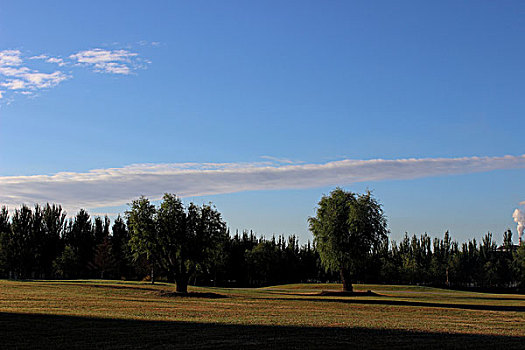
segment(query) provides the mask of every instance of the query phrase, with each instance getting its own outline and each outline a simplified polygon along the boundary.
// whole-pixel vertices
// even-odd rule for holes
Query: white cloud
[[[35,56],[29,57],[29,60],[43,60],[48,63],[52,63],[56,64],[60,66],[64,66],[66,65],[66,61],[65,63],[64,59],[57,57],[51,57],[47,55],[43,54],[39,55],[37,55]]]
[[[157,41],[152,41],[150,42],[143,40],[139,41],[136,43],[141,46],[154,46],[152,47],[160,46],[161,43]]]
[[[27,67],[18,67],[0,66],[0,74],[1,74],[8,77],[17,77],[22,75],[23,74],[30,72],[30,69]]]
[[[265,156],[261,156],[261,158],[271,160],[269,161],[274,161],[278,163],[289,164],[295,164],[304,163],[301,161],[296,161],[289,159],[285,158],[281,158],[272,156],[264,155]]]
[[[0,52],[0,86],[19,92],[25,95],[29,95],[33,91],[41,89],[53,87],[57,85],[61,82],[69,78],[69,76],[59,70],[51,73],[44,73],[37,70],[22,65],[23,63],[20,50],[5,50]],[[36,58],[41,56],[32,56]]]
[[[21,64],[22,62],[21,56],[21,52],[18,50],[2,50],[4,51],[0,51],[0,66],[17,66]]]
[[[131,71],[129,67],[123,64],[121,64],[113,62],[111,62],[104,64],[101,68],[104,72],[109,73],[118,74],[122,74],[126,75],[131,73]]]
[[[334,161],[322,164],[280,165],[268,162],[254,163],[225,163],[139,164],[120,168],[98,169],[83,173],[64,172],[53,175],[15,176],[0,177],[0,203],[12,206],[35,203],[56,202],[67,208],[91,208],[123,205],[143,194],[152,200],[161,198],[164,192],[175,193],[183,197],[230,193],[255,190],[297,189],[341,185],[347,185],[352,183],[387,180],[398,180],[437,176],[491,171],[499,169],[525,168],[525,155],[519,156],[447,158],[349,160]]]
[[[0,86],[7,89],[0,98],[7,96],[7,92],[11,92],[11,96],[14,94],[32,95],[35,91],[54,87],[66,80],[72,78],[72,74],[59,70],[44,72],[39,65],[37,70],[31,65],[35,65],[31,61],[38,60],[42,60],[48,63],[56,64],[58,67],[71,66],[83,66],[92,68],[95,72],[101,72],[111,74],[128,75],[140,68],[143,68],[152,62],[140,57],[137,53],[126,50],[107,50],[96,48],[95,49],[79,51],[65,58],[51,56],[44,54],[35,55],[30,57],[24,57],[23,53],[19,50],[6,50],[0,51]]]
[[[5,87],[11,90],[33,90],[46,88],[53,87],[57,85],[64,80],[69,79],[67,75],[59,71],[52,73],[43,73],[36,71],[29,71],[14,75],[18,79],[8,79],[4,82],[0,83],[0,85]]]
[[[26,84],[24,81],[17,79],[10,79],[5,82],[1,83],[0,84],[0,85],[9,89],[10,90],[19,90],[24,89],[26,88]]]
[[[56,71],[52,73],[41,73],[39,72],[27,73],[22,76],[30,83],[30,88],[35,89],[39,89],[52,87],[57,85],[64,80],[68,79],[68,76],[62,72]]]
[[[29,57],[30,60],[45,60],[49,58],[49,56],[42,54],[40,55]]]
[[[138,54],[125,50],[106,50],[104,49],[97,48],[89,50],[81,51],[68,57],[79,64],[87,65],[93,67],[95,71],[99,72],[125,75],[129,74],[140,65],[140,60],[138,60]]]
[[[49,57],[51,58],[46,59],[46,62],[50,63],[54,63],[61,67],[66,65],[66,64],[62,58],[53,57]]]

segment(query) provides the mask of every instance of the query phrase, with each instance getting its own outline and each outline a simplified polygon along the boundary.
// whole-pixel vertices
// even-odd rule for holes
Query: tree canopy
[[[210,205],[197,206],[191,202],[186,209],[181,200],[173,194],[165,194],[159,208],[155,208],[146,197],[142,197],[132,203],[130,209],[127,213],[130,236],[130,246],[136,258],[145,255],[151,266],[152,272],[156,268],[162,268],[166,273],[169,280],[175,280],[177,285],[177,291],[186,293],[189,278],[196,269],[205,269],[212,264],[217,251],[228,237],[226,225],[217,209]]]
[[[318,204],[316,216],[308,219],[310,229],[314,236],[314,240],[320,255],[322,265],[329,271],[338,271],[341,276],[344,291],[352,291],[352,282],[359,269],[364,267],[374,249],[378,248],[380,244],[388,236],[387,223],[380,203],[368,192],[364,194],[356,194],[337,188],[327,196],[323,196]]]

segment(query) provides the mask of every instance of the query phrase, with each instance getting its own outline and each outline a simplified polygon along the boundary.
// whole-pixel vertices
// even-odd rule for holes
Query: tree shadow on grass
[[[347,297],[335,299],[323,298],[317,298],[305,297],[303,298],[264,298],[271,300],[291,300],[302,301],[325,302],[330,302],[354,304],[381,305],[402,306],[426,307],[437,308],[446,308],[472,310],[497,311],[525,312],[525,306],[499,305],[467,304],[437,303],[432,302],[416,301],[395,300],[389,299],[364,299]]]
[[[263,326],[257,325],[242,325],[164,321],[153,321],[110,319],[32,314],[0,313],[0,345],[3,349],[20,348],[64,348],[89,349],[98,348],[125,349],[129,348],[186,349],[226,349],[237,348],[308,349],[317,348],[322,349],[347,348],[376,349],[419,348],[492,349],[496,348],[515,349],[523,348],[524,337],[417,332],[402,330],[331,327]]]
[[[227,298],[227,296],[225,295],[212,292],[195,292],[181,293],[174,291],[176,285],[172,284],[168,284],[164,283],[155,285],[144,285],[143,287],[135,285],[123,285],[118,283],[116,284],[95,284],[91,281],[87,282],[81,281],[74,281],[69,283],[72,285],[79,285],[86,288],[116,290],[128,290],[137,291],[137,290],[150,292],[162,297],[185,298],[207,298],[212,299]],[[33,280],[26,280],[26,282],[43,282],[49,285],[64,286],[67,282],[62,282],[58,283],[54,282],[39,281]],[[173,290],[158,289],[159,287],[172,287]]]
[[[96,284],[91,281],[64,281],[56,282],[33,280],[26,280],[22,282],[35,282],[42,283],[49,286],[58,286],[62,287],[70,285],[73,286],[80,286],[85,288],[102,289],[128,290],[132,290],[151,291],[158,291],[158,286],[166,287],[168,284],[151,284],[127,285],[118,283],[114,284],[104,283],[100,284]],[[174,284],[172,288],[175,288]]]
[[[370,290],[366,291],[351,291],[353,292],[345,291],[324,290],[319,292],[305,292],[301,293],[295,292],[270,291],[266,291],[266,293],[276,295],[300,296],[309,297],[331,296],[342,297],[358,297],[381,296],[381,295],[371,291]]]
[[[225,295],[220,294],[211,292],[193,292],[183,293],[164,290],[160,290],[158,294],[162,297],[177,298],[199,298],[214,299],[218,299],[227,298],[227,296]]]
[[[459,296],[458,299],[470,299],[482,301],[484,300],[499,301],[521,301],[525,303],[525,298],[513,297],[494,297],[478,296],[480,297],[474,296]]]
[[[525,297],[519,298],[521,297],[492,297],[481,295],[482,296],[464,295],[466,296],[460,295],[454,295],[451,299],[460,300],[469,300],[484,301],[482,300],[491,301],[521,301],[525,303]],[[406,299],[421,299],[421,297],[427,295],[424,293],[417,295],[409,295],[405,294],[401,295],[397,295],[394,297],[398,297]]]

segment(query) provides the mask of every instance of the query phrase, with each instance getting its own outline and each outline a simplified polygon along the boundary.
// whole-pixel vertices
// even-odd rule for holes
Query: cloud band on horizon
[[[98,169],[83,173],[63,172],[52,175],[10,176],[0,177],[0,205],[17,206],[23,203],[27,204],[52,202],[61,204],[66,208],[92,208],[123,205],[142,195],[154,200],[160,199],[165,192],[174,193],[182,197],[212,195],[257,190],[272,190],[295,189],[342,185],[366,181],[403,180],[437,176],[485,172],[495,170],[525,168],[525,155],[513,156],[508,155],[499,157],[428,158],[353,160],[349,159],[329,162],[322,164],[308,164],[284,165],[271,162],[247,163],[186,163],[164,164],[139,164],[118,168]]]

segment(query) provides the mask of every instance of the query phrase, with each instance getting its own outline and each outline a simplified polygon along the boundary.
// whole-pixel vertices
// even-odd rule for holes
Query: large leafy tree
[[[309,218],[309,227],[314,236],[314,241],[318,249],[322,264],[326,270],[340,273],[344,291],[352,291],[352,283],[358,271],[363,268],[372,252],[377,248],[388,233],[386,219],[380,203],[368,192],[364,194],[355,194],[336,187],[328,196],[323,196],[318,204],[316,216]]]
[[[165,194],[162,203],[158,209],[150,203],[147,198],[142,197],[132,202],[131,207],[127,214],[129,230],[131,238],[130,247],[136,257],[145,255],[150,263],[163,269],[167,274],[169,280],[176,280],[177,292],[186,293],[189,277],[199,268],[203,269],[210,265],[212,259],[216,257],[216,250],[227,237],[226,225],[222,219],[220,213],[211,205],[196,206],[192,203],[186,208],[178,197],[172,194]]]
[[[184,236],[181,237],[180,244],[176,244],[176,248],[179,259],[176,265],[175,275],[177,283],[177,291],[184,293],[187,289],[188,278],[193,275],[198,271],[209,275],[219,265],[224,261],[225,250],[224,252],[225,243],[228,238],[228,233],[226,225],[217,209],[212,204],[204,204],[200,207],[192,203],[187,206],[186,215],[186,220]],[[177,198],[173,195],[166,194],[164,198],[165,203],[168,197]]]
[[[156,208],[147,198],[142,196],[138,199],[133,201],[130,208],[126,213],[130,238],[129,245],[135,261],[145,259],[150,267],[151,271],[150,276],[152,284],[154,283],[155,273],[155,264],[160,261],[160,254],[161,244],[159,241],[156,226]]]

